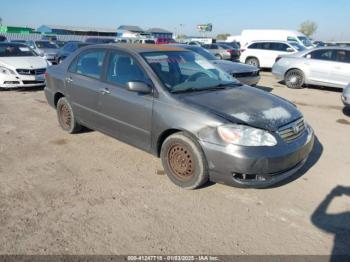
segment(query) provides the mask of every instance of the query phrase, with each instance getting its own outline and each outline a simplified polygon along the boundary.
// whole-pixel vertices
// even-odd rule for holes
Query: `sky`
[[[214,36],[220,33],[226,33],[237,35],[244,29],[288,29],[297,30],[302,22],[306,20],[312,20],[318,24],[318,29],[313,38],[319,40],[338,41],[345,40],[350,41],[350,0],[247,0],[177,0],[171,1],[161,0],[38,0],[1,0],[0,7],[0,16],[4,25],[13,25],[28,26],[36,28],[44,24],[98,27],[116,28],[120,25],[137,25],[145,29],[152,27],[160,27],[173,32],[177,32],[188,35],[200,35],[196,30],[197,24],[213,23],[213,32],[210,34]]]

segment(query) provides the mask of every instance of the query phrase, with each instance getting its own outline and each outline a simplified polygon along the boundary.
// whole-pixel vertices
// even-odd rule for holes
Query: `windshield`
[[[303,51],[307,49],[296,42],[289,42],[289,44],[293,46],[297,51]]]
[[[0,47],[0,57],[20,57],[37,56],[34,51],[27,46],[26,45],[10,44],[1,44]]]
[[[146,61],[151,67],[165,86],[171,93],[188,92],[207,90],[217,88],[226,88],[229,86],[236,86],[241,85],[240,83],[228,74],[216,67],[203,57],[202,56],[190,51],[165,51],[163,52],[151,52],[143,53],[142,55]]]
[[[299,36],[298,39],[302,42],[305,47],[311,47],[312,45],[311,41],[306,37],[302,36]]]
[[[200,47],[196,47],[190,46],[192,47],[183,47],[194,52],[201,55],[202,56],[208,60],[217,60],[217,58],[208,51],[205,49]]]
[[[40,48],[55,49],[59,47],[55,44],[51,42],[47,41],[37,41],[35,42],[37,47]]]

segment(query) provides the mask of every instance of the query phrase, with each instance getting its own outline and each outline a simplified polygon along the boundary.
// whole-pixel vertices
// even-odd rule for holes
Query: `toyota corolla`
[[[205,184],[208,180],[240,187],[268,187],[291,176],[301,168],[307,159],[313,147],[314,139],[312,128],[308,125],[300,111],[290,102],[271,94],[242,84],[198,54],[178,47],[150,45],[115,45],[90,46],[80,49],[65,60],[61,65],[48,68],[45,92],[48,101],[57,111],[58,121],[63,130],[72,133],[78,132],[82,126],[102,132],[161,158],[166,173],[173,183],[187,189],[195,189]]]

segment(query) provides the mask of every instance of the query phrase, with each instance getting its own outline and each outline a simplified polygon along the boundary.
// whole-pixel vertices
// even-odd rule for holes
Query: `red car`
[[[173,40],[175,39],[169,38],[157,38],[156,42],[154,43],[159,44],[166,44],[175,43],[177,42]]]

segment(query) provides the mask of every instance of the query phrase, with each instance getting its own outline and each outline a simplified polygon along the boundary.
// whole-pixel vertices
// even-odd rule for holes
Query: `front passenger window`
[[[138,82],[146,82],[147,78],[134,59],[130,56],[126,54],[118,53],[112,53],[109,58],[108,64],[107,79],[108,82],[113,83],[124,86],[129,82],[135,81]]]

